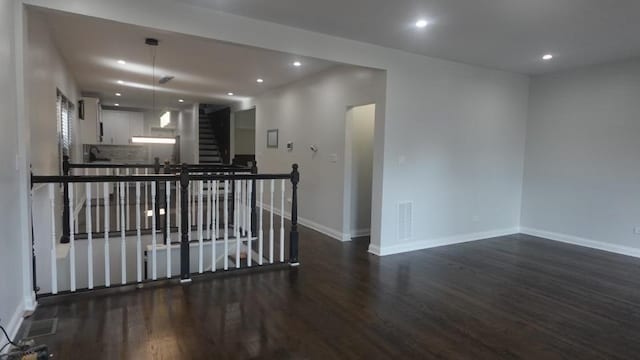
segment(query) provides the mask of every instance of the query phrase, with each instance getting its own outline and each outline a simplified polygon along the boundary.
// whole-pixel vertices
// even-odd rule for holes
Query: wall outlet
[[[640,225],[639,227],[635,227],[634,230],[634,234],[639,235],[640,235]]]

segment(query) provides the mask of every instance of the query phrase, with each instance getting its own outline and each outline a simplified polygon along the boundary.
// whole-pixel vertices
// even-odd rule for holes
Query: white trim
[[[362,228],[364,229],[360,229],[352,230],[351,234],[351,238],[355,238],[359,237],[370,236],[371,233],[370,228]]]
[[[496,237],[510,235],[519,233],[519,229],[516,227],[511,228],[473,233],[452,236],[434,239],[427,239],[408,242],[384,247],[380,247],[371,243],[369,247],[369,252],[378,256],[383,256],[407,252],[461,243],[486,239]]]
[[[19,195],[21,199],[19,208],[20,220],[18,234],[21,240],[22,274],[22,296],[23,300],[18,307],[7,327],[7,331],[13,340],[22,323],[25,311],[35,310],[36,302],[32,284],[33,277],[31,264],[32,248],[32,215],[30,167],[31,157],[29,142],[24,140],[29,138],[30,126],[28,121],[18,121],[17,134],[18,139],[16,164],[19,172]],[[24,67],[24,45],[26,36],[24,18],[24,5],[20,2],[14,2],[14,41],[16,84],[16,119],[26,119],[26,114]]]
[[[521,228],[521,233],[528,235],[539,237],[555,241],[591,248],[618,254],[640,258],[640,249],[626,246],[613,244],[591,239],[583,238],[571,235],[524,227]]]
[[[37,307],[38,304],[36,299],[36,295],[34,291],[30,291],[32,292],[28,295],[25,295],[24,302],[24,311],[27,312],[31,313],[35,311]]]
[[[76,203],[74,206],[75,206],[74,211],[74,219],[78,219],[81,211],[84,206],[86,202],[86,194],[84,194]],[[77,220],[74,220],[74,224],[75,222]]]
[[[343,233],[340,231],[323,225],[308,219],[298,216],[298,224],[319,232],[332,238],[344,242],[351,241],[351,235]],[[270,205],[257,203],[257,206],[265,211],[270,211]],[[286,219],[291,220],[290,211],[285,211],[284,216]],[[280,216],[280,209],[274,208],[274,215]]]

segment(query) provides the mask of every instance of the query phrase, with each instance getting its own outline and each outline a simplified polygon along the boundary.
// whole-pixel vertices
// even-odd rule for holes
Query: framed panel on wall
[[[278,129],[270,129],[272,130],[267,130],[267,148],[278,148]]]

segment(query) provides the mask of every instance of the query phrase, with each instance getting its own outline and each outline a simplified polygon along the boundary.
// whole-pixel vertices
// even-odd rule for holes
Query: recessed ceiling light
[[[541,58],[544,60],[551,60],[553,57],[553,55],[551,54],[546,54]]]
[[[121,93],[117,92],[116,91],[115,96],[116,96],[120,97],[121,95]]]
[[[258,78],[256,81],[259,83],[263,83],[265,81],[261,78]]]
[[[126,61],[125,61],[121,59],[117,61],[118,64],[125,65],[126,63]]]
[[[121,80],[118,80],[117,83],[119,84],[123,84],[125,83]]]
[[[296,67],[299,67],[303,64],[299,61],[295,61],[294,63],[293,61],[293,65]]]
[[[118,104],[120,103],[115,103],[114,106],[116,106],[116,107],[121,105]]]
[[[428,21],[424,19],[419,19],[415,24],[416,27],[419,28],[423,28],[427,26],[428,25]]]
[[[185,101],[183,99],[179,99],[178,102],[182,103]]]
[[[232,96],[235,94],[232,92],[228,92],[227,95]]]

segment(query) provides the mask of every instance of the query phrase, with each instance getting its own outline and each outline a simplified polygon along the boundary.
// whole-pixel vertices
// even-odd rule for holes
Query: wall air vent
[[[165,75],[159,79],[159,84],[165,84],[174,79],[174,76],[169,76]]]
[[[412,212],[413,202],[408,201],[406,202],[400,202],[398,205],[398,236],[399,240],[408,240],[412,238],[412,229],[413,223]]]

